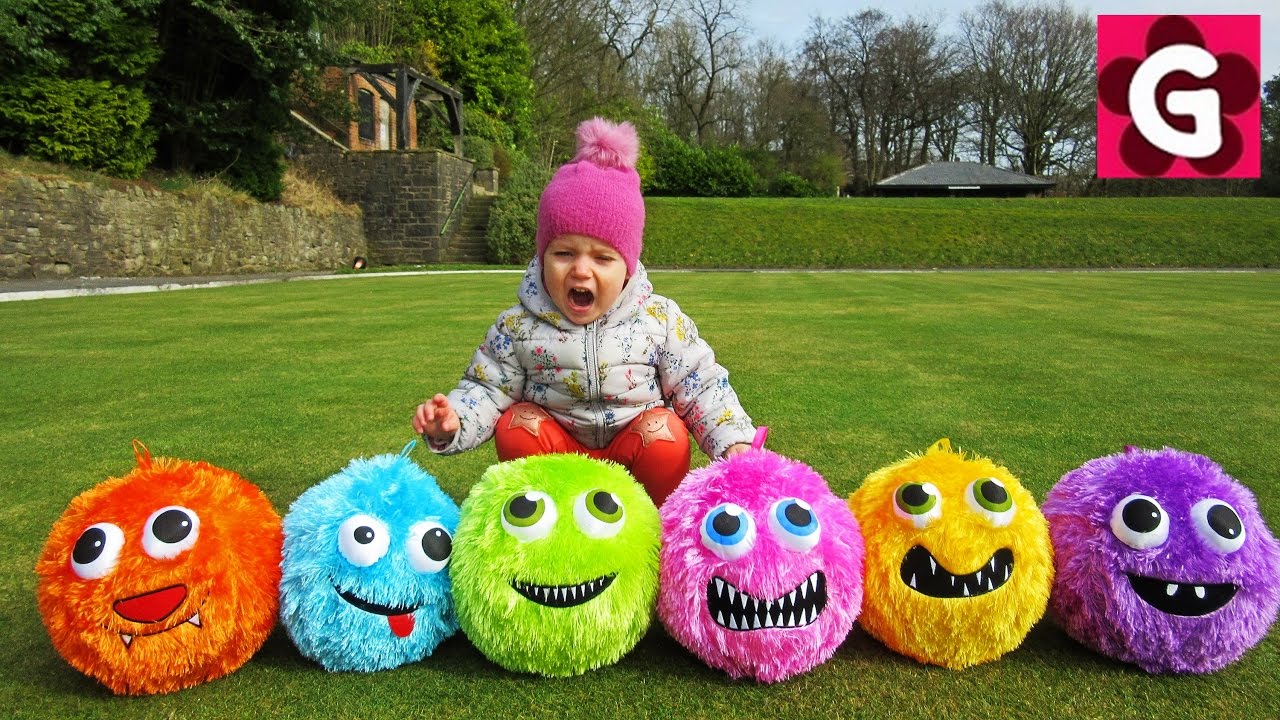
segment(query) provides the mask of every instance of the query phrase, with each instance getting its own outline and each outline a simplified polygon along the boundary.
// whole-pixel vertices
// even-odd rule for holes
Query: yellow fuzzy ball
[[[871,473],[848,500],[866,539],[864,608],[858,621],[864,629],[891,649],[921,662],[957,669],[993,660],[1017,647],[1046,609],[1054,572],[1047,523],[1031,495],[1009,471],[986,458],[955,452],[944,438],[922,453]]]

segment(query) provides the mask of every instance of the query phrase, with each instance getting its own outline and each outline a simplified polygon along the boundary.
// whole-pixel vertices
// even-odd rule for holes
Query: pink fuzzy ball
[[[760,448],[691,472],[661,508],[662,534],[658,612],[669,634],[710,666],[721,669],[734,678],[751,677],[770,684],[807,671],[828,660],[850,632],[862,605],[864,545],[859,526],[848,506],[831,492],[823,478],[808,466]]]

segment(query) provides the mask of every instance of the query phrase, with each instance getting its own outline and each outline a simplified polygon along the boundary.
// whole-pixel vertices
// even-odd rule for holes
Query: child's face
[[[557,237],[548,244],[542,259],[544,284],[553,302],[567,320],[579,325],[587,325],[602,316],[617,300],[626,282],[626,264],[620,254],[609,245],[588,236],[568,234]]]

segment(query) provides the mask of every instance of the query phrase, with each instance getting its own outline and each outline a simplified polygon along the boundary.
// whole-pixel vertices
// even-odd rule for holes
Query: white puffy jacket
[[[491,438],[500,415],[515,402],[528,401],[542,406],[586,448],[603,448],[646,408],[669,406],[684,420],[701,449],[712,458],[719,457],[729,445],[752,442],[755,430],[728,381],[728,371],[716,362],[712,349],[699,336],[693,321],[670,299],[654,294],[643,265],[638,264],[613,307],[590,325],[576,325],[562,318],[543,286],[540,260],[531,261],[517,293],[520,303],[501,313],[476,351],[466,372],[448,397],[460,419],[460,429],[451,442],[443,447],[427,443],[436,453],[451,454],[471,449]]]

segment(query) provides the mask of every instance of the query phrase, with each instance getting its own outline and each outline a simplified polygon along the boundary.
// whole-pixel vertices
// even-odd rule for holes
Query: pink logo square
[[[1260,70],[1261,21],[1258,15],[1197,15],[1193,16],[1099,15],[1098,20],[1098,176],[1105,178],[1256,178],[1260,176],[1261,133]]]

